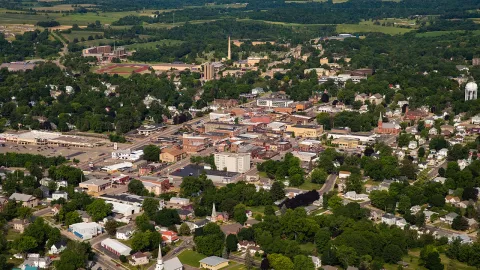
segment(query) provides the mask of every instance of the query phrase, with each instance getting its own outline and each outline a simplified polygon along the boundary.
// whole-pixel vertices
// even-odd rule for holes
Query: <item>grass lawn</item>
[[[349,33],[354,34],[352,33],[374,32],[379,32],[392,35],[401,34],[403,34],[411,31],[415,29],[411,29],[395,27],[390,27],[378,25],[374,25],[370,23],[370,24],[361,23],[359,24],[338,24],[336,29],[338,33]]]
[[[114,42],[114,40],[112,39],[107,39],[103,38],[105,39],[86,40],[85,42],[80,42],[77,44],[82,45],[89,47],[96,46],[107,45]]]
[[[403,269],[410,270],[422,270],[426,269],[426,268],[420,265],[419,257],[420,255],[420,250],[418,249],[414,249],[410,251],[409,251],[408,255],[407,255],[403,257],[403,261],[408,262],[409,266]],[[442,262],[446,267],[450,265],[452,268],[450,269],[465,270],[472,270],[476,268],[472,267],[471,267],[463,263],[449,259],[445,254],[440,254],[440,257]],[[394,270],[398,269],[398,265],[394,264],[385,264],[384,266],[386,270]]]
[[[186,250],[184,251],[178,255],[179,260],[184,264],[198,268],[200,266],[199,261],[206,257],[206,256],[192,250]]]
[[[12,229],[9,229],[7,233],[6,238],[9,241],[13,241],[18,239],[23,235],[18,232]]]
[[[130,73],[138,69],[138,67],[117,67],[119,68],[114,68],[110,70],[110,72],[115,73]]]
[[[251,210],[253,213],[253,217],[257,214],[265,215],[264,214],[264,210],[265,206],[247,206],[247,210]],[[273,206],[274,211],[277,211],[279,208],[277,206]]]
[[[299,246],[301,251],[305,252],[309,254],[312,254],[315,248],[315,244],[313,243],[306,243],[304,244],[300,244]]]
[[[163,40],[159,41],[143,43],[138,43],[124,46],[126,47],[126,48],[131,50],[133,49],[137,50],[139,49],[152,48],[156,48],[157,46],[161,46],[165,45],[168,46],[172,46],[177,45],[182,43],[182,41],[176,40]]]
[[[268,178],[268,176],[266,172],[260,172],[259,170],[258,174],[260,178]]]
[[[58,4],[60,5],[55,5],[51,7],[34,7],[33,9],[37,11],[73,11],[74,9],[71,4]],[[87,9],[96,5],[86,4],[78,4],[78,6],[81,6],[87,8]]]
[[[321,188],[322,186],[322,184],[320,184],[312,183],[309,178],[306,178],[304,183],[300,186],[299,185],[299,189],[308,190],[310,190],[309,191],[314,189],[317,190]]]

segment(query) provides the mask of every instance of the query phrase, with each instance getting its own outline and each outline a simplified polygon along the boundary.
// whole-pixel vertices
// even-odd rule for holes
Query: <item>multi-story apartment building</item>
[[[246,173],[250,168],[250,161],[251,157],[250,153],[216,153],[214,156],[215,160],[215,164],[218,170],[223,170],[225,167],[228,172]]]
[[[269,98],[265,98],[263,99],[257,99],[257,106],[262,107],[273,107],[271,108],[280,107],[287,107],[294,102],[292,100],[284,99],[277,99]]]

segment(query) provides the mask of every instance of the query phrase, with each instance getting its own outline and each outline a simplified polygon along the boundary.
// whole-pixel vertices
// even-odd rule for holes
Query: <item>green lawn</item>
[[[307,178],[304,183],[300,186],[299,185],[299,189],[308,190],[310,190],[309,191],[314,189],[317,190],[321,188],[323,186],[320,184],[312,183],[309,178]]]
[[[247,210],[251,210],[253,214],[253,218],[256,214],[258,214],[264,215],[264,212],[265,206],[247,206]],[[278,207],[277,206],[273,206],[273,208],[276,212],[278,209]]]
[[[307,243],[299,245],[301,251],[309,254],[312,254],[315,249],[315,244],[313,243]]]
[[[7,233],[6,238],[9,241],[13,241],[19,239],[22,235],[18,232],[12,229],[9,229]]]
[[[420,265],[419,256],[420,252],[419,249],[414,249],[409,251],[409,254],[403,257],[403,261],[408,262],[409,266],[403,269],[410,270],[425,270],[426,268]],[[445,267],[451,266],[451,269],[464,270],[474,270],[475,268],[454,260],[449,259],[444,253],[440,255],[441,260]],[[394,264],[385,264],[384,267],[387,270],[397,270],[399,265]]]
[[[178,255],[179,260],[184,264],[198,268],[200,266],[199,261],[206,257],[206,256],[192,250],[186,250],[184,251]]]
[[[182,43],[182,41],[178,40],[162,40],[160,41],[151,42],[143,43],[138,43],[124,46],[126,47],[126,48],[131,50],[136,49],[134,50],[149,48],[156,48],[157,46],[161,46],[165,45],[168,46],[172,46],[177,45]]]

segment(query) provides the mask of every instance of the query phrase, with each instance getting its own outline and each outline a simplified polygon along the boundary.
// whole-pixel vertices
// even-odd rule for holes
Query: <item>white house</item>
[[[63,199],[68,200],[68,193],[64,191],[56,191],[52,193],[52,196],[51,194],[53,200],[57,200],[61,198],[65,198]]]
[[[321,267],[322,266],[321,263],[321,259],[319,257],[313,256],[308,256],[311,258],[314,265],[314,268],[317,269]]]
[[[439,150],[437,154],[437,156],[444,156],[442,157],[446,158],[448,154],[448,150],[447,148],[443,148]]]
[[[412,206],[410,209],[410,210],[412,214],[416,214],[421,211],[421,207],[419,205],[415,205],[416,206]]]
[[[119,239],[124,240],[128,240],[132,235],[134,231],[133,229],[127,228],[121,228],[117,230],[116,234],[116,238]]]
[[[339,174],[339,178],[341,179],[345,179],[349,177],[350,177],[351,173],[352,172],[344,171],[340,171]]]
[[[416,141],[410,141],[408,145],[408,148],[411,149],[416,149],[418,145]]]
[[[473,116],[471,119],[471,123],[475,125],[476,125],[480,124],[480,115],[475,115],[477,116]]]
[[[31,267],[36,267],[41,269],[45,269],[49,267],[51,263],[51,261],[49,257],[48,256],[42,257],[40,257],[40,254],[29,254],[28,253],[27,258],[22,264],[20,267],[21,269],[25,269],[27,265]]]
[[[382,223],[384,223],[388,225],[395,225],[397,220],[397,219],[393,214],[387,213],[383,215],[381,219]]]
[[[62,252],[62,251],[66,249],[67,243],[65,240],[63,240],[54,244],[50,247],[49,254],[58,254]]]
[[[366,200],[368,199],[368,195],[366,194],[358,194],[354,191],[350,191],[346,193],[345,193],[344,197],[347,199],[358,201],[356,200]]]

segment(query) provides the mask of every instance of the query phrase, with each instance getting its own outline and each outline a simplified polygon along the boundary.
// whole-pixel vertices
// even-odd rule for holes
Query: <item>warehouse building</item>
[[[108,238],[101,242],[101,246],[111,252],[117,255],[118,256],[125,255],[123,256],[128,256],[132,250],[131,248],[120,242],[114,239]]]

